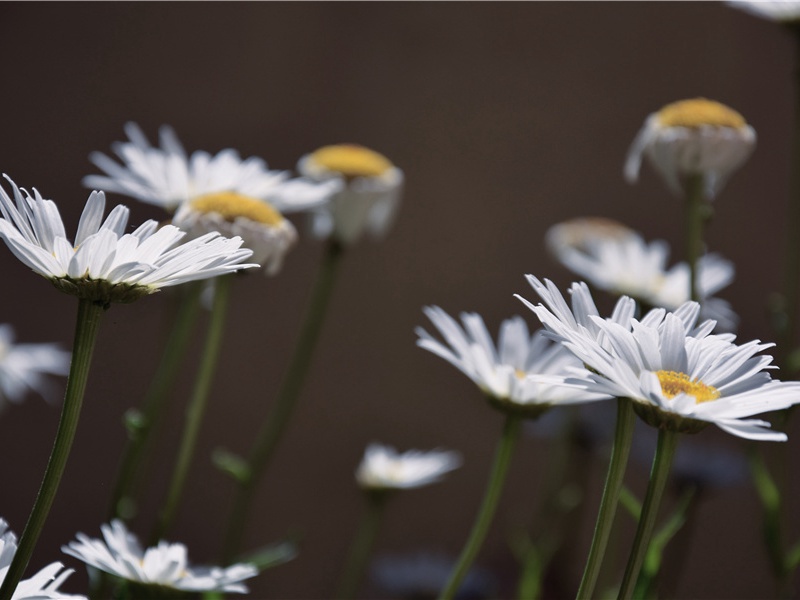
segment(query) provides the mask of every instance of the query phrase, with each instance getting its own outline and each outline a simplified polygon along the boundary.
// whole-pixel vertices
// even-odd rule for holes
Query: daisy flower
[[[149,220],[130,233],[125,233],[130,210],[121,205],[114,208],[104,220],[105,200],[103,192],[91,192],[81,216],[74,242],[68,239],[56,204],[50,200],[45,200],[34,187],[33,195],[20,188],[6,176],[13,188],[14,203],[4,189],[0,187],[0,235],[15,256],[37,273],[48,279],[59,289],[82,298],[105,304],[112,302],[129,302],[165,287],[226,274],[259,265],[240,263],[252,255],[252,251],[242,248],[242,238],[226,239],[218,233],[210,233],[182,244],[177,245],[186,234],[174,225],[159,227],[157,221]]]
[[[636,412],[649,424],[659,428],[690,433],[698,431],[712,423],[731,434],[750,439],[784,441],[786,434],[768,431],[769,422],[744,417],[787,408],[800,401],[800,383],[774,381],[769,374],[771,356],[757,354],[771,346],[754,341],[738,346],[732,334],[712,335],[714,321],[697,322],[700,306],[689,301],[673,313],[660,309],[653,309],[639,321],[633,317],[626,324],[589,315],[565,314],[563,298],[555,299],[551,282],[545,287],[531,275],[529,280],[547,306],[527,304],[554,335],[591,370],[582,376],[571,378],[570,382],[593,392],[631,399]],[[572,304],[579,307],[592,303],[588,288],[573,285],[573,296],[588,296]],[[576,322],[587,319],[593,321],[594,332]]]
[[[61,585],[74,571],[70,569],[65,569],[63,564],[55,562],[42,569],[32,577],[19,582],[12,596],[12,600],[43,600],[47,599],[62,600],[86,600],[85,596],[66,594],[58,590]],[[0,585],[4,580],[17,549],[17,538],[8,528],[7,522],[0,517]]]
[[[624,169],[625,178],[632,183],[637,181],[643,154],[647,157],[674,193],[684,195],[687,178],[696,175],[703,175],[706,195],[713,198],[734,171],[744,163],[755,147],[756,135],[754,130],[739,113],[721,103],[701,98],[696,98],[672,103],[649,115],[630,148]]]
[[[764,19],[777,22],[789,24],[797,23],[800,19],[800,2],[793,0],[730,0],[726,3],[732,7],[743,11]]]
[[[33,391],[45,397],[52,396],[47,375],[64,376],[69,372],[70,353],[61,349],[55,344],[15,344],[13,326],[6,324],[0,324],[0,409],[6,401],[20,402],[29,391]]]
[[[355,144],[340,144],[322,147],[300,159],[297,170],[303,175],[319,182],[337,182],[341,189],[332,198],[330,202],[311,213],[313,235],[319,238],[333,238],[344,244],[355,243],[366,231],[375,237],[384,237],[393,221],[400,202],[404,177],[402,171],[396,167],[384,156],[370,149]]]
[[[501,325],[497,347],[493,342],[482,318],[476,313],[461,313],[462,326],[442,309],[434,306],[423,310],[447,343],[442,343],[422,328],[417,328],[417,345],[439,356],[452,364],[479,386],[493,405],[504,410],[536,416],[553,405],[578,403],[606,399],[607,395],[587,392],[566,382],[566,377],[583,372],[582,364],[562,347],[548,339],[542,330],[530,334],[525,321],[519,316],[505,320]]]
[[[77,539],[62,547],[62,551],[104,572],[137,584],[191,592],[224,592],[247,593],[247,588],[241,582],[258,574],[257,568],[249,564],[235,564],[227,568],[211,567],[189,567],[186,547],[182,544],[162,541],[156,546],[143,551],[136,537],[129,532],[121,521],[115,519],[111,524],[101,526],[103,540],[93,539],[81,533],[76,534]]]
[[[648,243],[635,231],[608,219],[581,218],[560,223],[550,228],[546,235],[546,246],[560,263],[599,289],[619,295],[628,295],[648,305],[674,310],[690,299],[690,270],[687,263],[681,262],[668,269],[669,246],[665,241],[659,240]],[[716,320],[722,329],[729,330],[734,329],[738,318],[726,301],[712,296],[732,282],[734,275],[733,264],[715,254],[707,254],[698,260],[698,275],[697,286],[703,308],[702,317]]]
[[[392,447],[373,443],[368,446],[356,473],[356,479],[361,487],[372,490],[403,489],[420,487],[439,481],[444,475],[460,466],[461,459],[457,452],[436,450],[425,452],[415,450],[399,453]]]

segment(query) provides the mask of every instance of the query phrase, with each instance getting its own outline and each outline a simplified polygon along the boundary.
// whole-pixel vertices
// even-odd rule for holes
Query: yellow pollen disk
[[[518,379],[525,379],[527,375],[528,374],[524,371],[520,369],[515,369],[515,374]]]
[[[284,220],[282,215],[270,205],[263,201],[233,192],[220,192],[202,196],[191,200],[191,205],[194,210],[201,213],[216,213],[229,222],[233,222],[238,218],[245,218],[255,222],[270,226],[279,226]]]
[[[327,170],[341,173],[346,177],[373,177],[382,175],[391,169],[393,165],[385,156],[363,146],[352,144],[327,145],[310,154],[313,162]]]
[[[657,113],[658,122],[663,127],[674,127],[697,128],[702,126],[723,127],[738,129],[743,129],[747,124],[745,119],[740,113],[721,103],[703,98],[697,98],[672,103],[665,106]]]
[[[715,388],[698,381],[691,380],[687,374],[679,372],[661,370],[656,372],[658,378],[662,388],[664,395],[671,399],[682,393],[693,396],[698,404],[701,403],[715,400],[720,397],[720,392]]]

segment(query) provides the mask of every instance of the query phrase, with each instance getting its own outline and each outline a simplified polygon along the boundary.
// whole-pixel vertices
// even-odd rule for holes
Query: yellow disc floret
[[[697,98],[674,102],[663,107],[657,114],[658,123],[663,127],[674,127],[697,128],[705,126],[714,127],[724,127],[738,129],[743,129],[747,124],[745,119],[740,113],[721,103],[703,98]]]
[[[245,218],[255,222],[270,226],[279,226],[284,220],[281,214],[266,202],[233,192],[226,191],[205,195],[191,200],[192,209],[201,213],[216,213],[229,222],[233,222],[238,218]]]
[[[655,372],[658,378],[664,395],[671,399],[680,394],[686,394],[694,397],[697,403],[701,403],[715,400],[719,398],[720,392],[712,386],[707,385],[698,380],[692,380],[687,374],[679,372],[662,370]]]
[[[346,177],[374,177],[382,175],[394,167],[392,163],[383,155],[365,147],[353,144],[341,144],[322,147],[311,154],[311,160],[318,166],[326,170],[340,173]]]

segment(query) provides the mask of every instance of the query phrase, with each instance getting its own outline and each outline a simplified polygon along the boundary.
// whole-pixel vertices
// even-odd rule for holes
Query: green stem
[[[0,600],[10,600],[29,561],[53,502],[71,449],[77,427],[101,316],[104,310],[103,305],[80,298],[78,309],[70,370],[60,419],[54,444],[37,497],[20,540],[18,548],[0,589]]]
[[[336,598],[344,600],[354,598],[368,561],[371,549],[377,536],[387,497],[386,491],[367,491],[368,506],[359,526],[354,540],[350,549],[344,572],[338,588]]]
[[[257,484],[266,470],[292,415],[308,371],[322,326],[344,251],[344,246],[334,241],[329,241],[320,266],[301,330],[274,405],[258,436],[247,461],[246,475],[237,481],[237,487],[229,519],[223,553],[223,563],[229,564],[241,548],[248,513],[255,495]]]
[[[154,545],[165,535],[175,516],[185,485],[211,389],[222,340],[231,282],[233,274],[215,278],[214,300],[205,344],[192,397],[186,411],[184,431],[169,490],[158,522],[151,536],[149,545]]]
[[[605,555],[616,512],[620,491],[622,485],[630,451],[635,421],[633,408],[630,399],[620,397],[617,401],[617,419],[614,439],[603,494],[600,505],[592,542],[584,572],[576,597],[580,599],[594,598],[594,591],[599,574],[602,561]]]
[[[643,505],[635,537],[619,593],[618,600],[627,600],[631,598],[645,557],[649,546],[656,520],[658,511],[670,470],[679,437],[678,432],[660,429],[649,483]]]
[[[698,262],[703,253],[703,235],[706,222],[710,216],[711,207],[707,200],[704,185],[704,178],[702,174],[688,176],[686,183],[686,205],[685,240],[686,246],[685,255],[690,271],[690,298],[694,301],[701,301],[698,285]]]
[[[165,409],[168,405],[167,396],[173,386],[179,367],[187,348],[199,308],[199,298],[204,285],[196,282],[187,286],[182,286],[180,291],[184,293],[175,316],[175,321],[165,346],[163,355],[144,400],[141,412],[140,422],[131,431],[123,453],[109,508],[109,521],[118,517],[127,518],[134,500],[132,491],[138,479],[137,475],[149,444],[161,423]]]
[[[452,600],[475,559],[482,545],[494,516],[510,463],[510,459],[521,429],[522,418],[517,415],[509,414],[504,424],[503,431],[496,450],[490,477],[480,509],[467,542],[449,579],[440,596],[444,600]]]

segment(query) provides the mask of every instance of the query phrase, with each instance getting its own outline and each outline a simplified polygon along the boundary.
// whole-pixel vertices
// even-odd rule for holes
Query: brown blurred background
[[[551,277],[564,287],[571,276],[543,253],[543,233],[554,222],[581,215],[607,215],[680,248],[681,205],[646,166],[639,186],[629,187],[620,175],[627,148],[647,114],[672,100],[705,95],[741,111],[758,132],[759,145],[751,160],[720,195],[707,244],[736,263],[737,281],[723,293],[741,316],[740,340],[773,338],[764,312],[769,295],[780,286],[792,116],[793,40],[777,26],[715,3],[561,3],[358,3],[0,4],[0,71],[4,80],[0,118],[0,171],[58,201],[71,235],[87,195],[80,178],[96,171],[86,156],[123,138],[122,125],[133,119],[155,140],[158,125],[171,123],[189,150],[235,148],[244,156],[260,155],[274,168],[291,169],[302,154],[323,144],[354,141],[382,151],[406,172],[405,202],[392,234],[382,243],[362,242],[347,256],[295,422],[262,486],[247,543],[253,547],[297,533],[302,538],[300,557],[251,581],[252,598],[322,598],[330,596],[363,506],[352,475],[367,442],[380,441],[405,449],[443,447],[460,450],[466,464],[441,484],[401,495],[390,506],[375,552],[459,551],[476,512],[502,418],[486,406],[474,385],[443,361],[415,347],[414,326],[426,324],[420,307],[435,303],[452,313],[477,310],[494,332],[502,319],[519,312],[535,324],[512,294],[532,295],[522,274]],[[266,413],[288,359],[322,247],[304,236],[277,278],[250,276],[237,281],[211,406],[183,507],[169,538],[186,543],[194,563],[215,561],[233,486],[209,464],[209,454],[220,445],[244,453]],[[114,307],[104,317],[78,435],[62,486],[31,565],[33,569],[58,559],[79,570],[64,587],[68,592],[85,590],[85,570],[58,549],[79,531],[98,536],[124,438],[120,415],[140,401],[159,357],[167,304],[162,296]],[[758,598],[774,591],[761,543],[756,495],[746,484],[707,495],[697,509],[693,544],[683,551],[686,570],[670,584],[677,598]],[[0,514],[20,533],[34,498],[54,436],[59,410],[34,397],[0,415]],[[15,324],[20,342],[71,341],[76,304],[2,250],[3,289],[0,320]],[[496,523],[478,561],[497,577],[500,597],[513,595],[516,571],[506,533],[529,520],[552,447],[549,441],[528,436],[519,446]],[[143,509],[131,528],[144,537],[165,491],[196,361],[187,359]],[[605,462],[597,457],[580,545],[547,589],[550,596],[573,596],[583,562]],[[164,214],[127,198],[111,197],[132,207],[133,224]],[[743,451],[749,444],[711,429],[699,437]],[[633,488],[642,494],[646,467],[631,466]],[[365,580],[363,596],[380,596],[381,589]],[[794,518],[787,535],[794,539],[800,530]],[[799,455],[797,430],[789,454]]]

